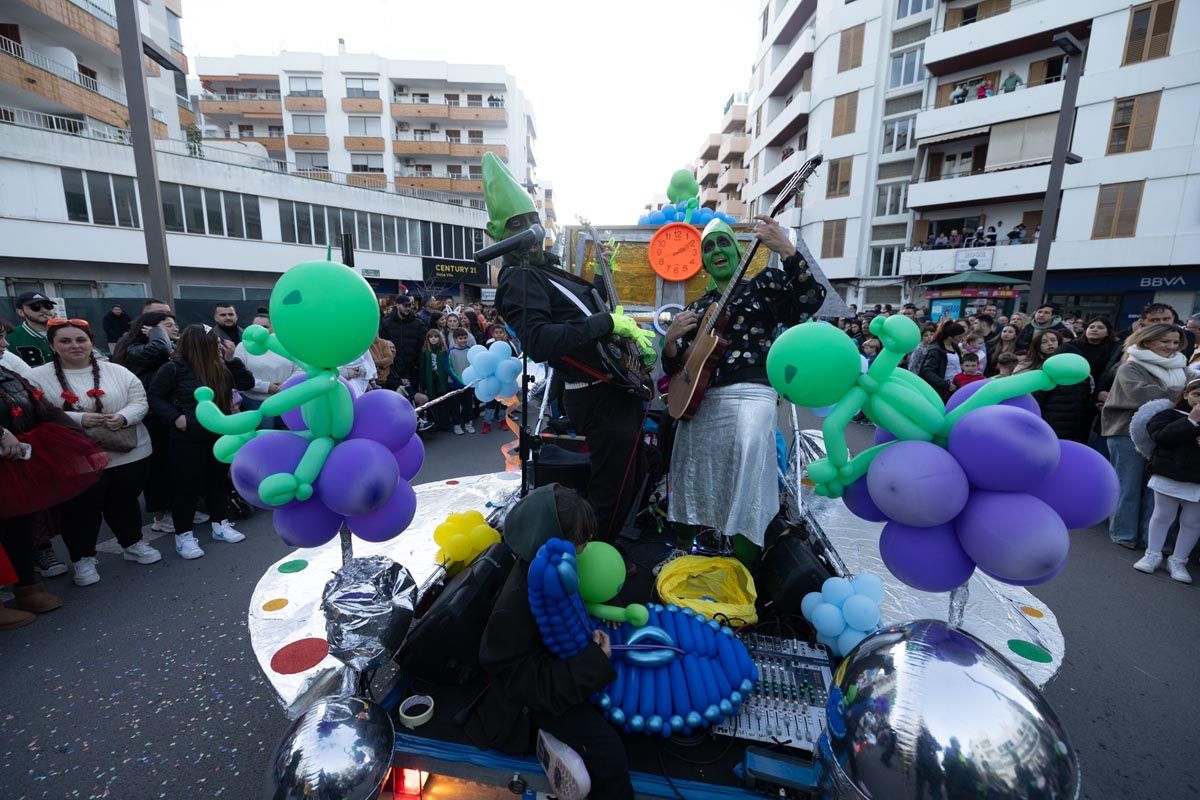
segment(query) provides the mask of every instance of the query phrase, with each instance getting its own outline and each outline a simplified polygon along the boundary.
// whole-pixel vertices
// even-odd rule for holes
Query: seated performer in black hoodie
[[[596,518],[589,504],[570,489],[553,484],[535,489],[509,512],[504,525],[504,539],[519,558],[496,601],[481,643],[479,661],[491,680],[487,691],[467,722],[466,733],[477,746],[519,755],[531,752],[535,747],[559,800],[588,797],[597,800],[633,798],[625,748],[618,733],[589,699],[615,678],[607,634],[597,630],[592,643],[571,659],[559,659],[545,645],[530,608],[527,577],[530,564],[543,544],[555,537],[574,543],[579,552],[596,533]]]

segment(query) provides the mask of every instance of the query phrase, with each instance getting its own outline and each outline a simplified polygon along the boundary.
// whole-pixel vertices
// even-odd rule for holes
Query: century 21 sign
[[[429,257],[423,257],[422,261],[423,273],[423,279],[428,282],[444,281],[458,283],[466,283],[483,285],[489,283],[489,275],[486,266],[478,264],[473,261],[465,261],[441,259]]]

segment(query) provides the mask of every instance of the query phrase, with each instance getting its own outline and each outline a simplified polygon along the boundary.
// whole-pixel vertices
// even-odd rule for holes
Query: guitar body
[[[694,416],[702,401],[705,393],[730,342],[722,336],[724,326],[714,319],[719,312],[718,304],[713,303],[706,311],[698,327],[699,331],[688,350],[688,356],[683,367],[671,379],[667,396],[669,413],[673,418],[686,420]],[[711,333],[704,332],[711,329]]]

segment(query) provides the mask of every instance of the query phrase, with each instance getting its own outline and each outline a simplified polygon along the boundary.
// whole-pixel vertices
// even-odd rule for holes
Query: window
[[[761,19],[761,32],[760,39],[765,40],[767,36],[769,23],[769,9],[764,9]]]
[[[896,276],[899,262],[899,254],[902,246],[896,246],[872,247],[869,268],[869,276],[876,277]]]
[[[293,115],[292,118],[294,134],[322,135],[326,134],[325,117],[320,115]]]
[[[467,94],[467,107],[482,107],[483,103],[482,95],[478,94]]]
[[[282,241],[289,243],[296,243],[297,239],[295,220],[295,203],[282,199],[278,201],[279,217]]]
[[[346,96],[352,98],[380,98],[377,78],[346,78]]]
[[[1144,181],[1101,185],[1099,192],[1092,235],[1091,239],[1128,238],[1136,235],[1137,220],[1144,187]]]
[[[258,196],[253,195],[248,195],[242,194],[241,198],[244,211],[245,229],[245,238],[255,240],[262,240],[261,220]]]
[[[379,252],[384,251],[383,224],[384,217],[380,214],[372,213],[369,216],[371,235],[371,250]]]
[[[387,215],[383,219],[383,230],[384,238],[383,251],[390,253],[396,253],[396,218]]]
[[[326,171],[329,169],[328,164],[328,154],[323,152],[316,153],[304,152],[298,152],[295,155],[297,169],[304,171]]]
[[[979,2],[946,10],[944,29],[950,30],[994,16],[1008,12],[1013,0],[981,0]]]
[[[365,212],[359,212],[355,215],[356,219],[356,246],[361,249],[371,249],[370,242],[370,234],[369,215]]]
[[[222,196],[226,226],[226,235],[235,238],[245,238],[245,227],[243,221],[241,195],[233,192],[221,192]]]
[[[858,106],[858,91],[835,97],[831,137],[835,137],[855,132]]]
[[[323,96],[322,89],[322,79],[319,77],[295,76],[289,76],[289,94],[295,96],[300,96],[319,97]]]
[[[224,236],[226,233],[223,218],[223,212],[220,194],[219,190],[203,188],[208,227],[208,232],[212,235]]]
[[[1175,0],[1157,0],[1132,8],[1124,55],[1123,66],[1168,56],[1173,29],[1173,18],[1176,4]]]
[[[298,202],[294,203],[296,220],[296,235],[297,243],[302,244],[313,244],[312,231],[312,210],[310,204]]]
[[[1064,53],[1049,58],[1031,62],[1030,66],[1028,83],[1030,87],[1059,81],[1063,79],[1068,58]]]
[[[184,210],[184,217],[187,233],[203,234],[207,233],[202,196],[202,190],[198,187],[183,185],[182,189]]]
[[[457,94],[445,94],[444,97],[446,105],[451,106],[456,106],[460,105],[460,96]]]
[[[64,168],[60,169],[69,221],[90,222],[85,185],[82,171],[73,169]]]
[[[478,180],[482,179],[481,165],[469,165],[468,167],[469,177],[473,180]]]
[[[865,22],[856,26],[842,30],[840,36],[838,63],[838,73],[862,66]]]
[[[284,133],[283,125],[268,125],[268,138],[282,138]]]
[[[146,297],[145,283],[109,282],[97,281],[96,286],[98,298],[142,298]]]
[[[324,206],[318,205],[312,205],[313,233],[314,244],[323,246],[327,244],[326,233],[326,210]]]
[[[92,220],[96,224],[116,226],[116,215],[113,195],[111,187],[110,176],[105,173],[87,172],[86,174]]]
[[[384,172],[383,158],[383,154],[351,153],[351,164],[352,172],[361,172],[380,173]]]
[[[112,175],[112,180],[117,213],[117,224],[122,227],[140,228],[137,190],[134,178],[120,175]]]
[[[1160,91],[1131,97],[1120,98],[1115,101],[1110,133],[1106,154],[1113,154],[1149,150],[1152,144],[1161,95]]]
[[[238,124],[238,138],[249,138],[254,137],[255,133],[253,125]]]
[[[420,93],[414,92],[412,95],[412,102],[418,104],[429,104],[430,98],[428,93]]]
[[[163,182],[161,186],[161,191],[165,229],[170,232],[184,232],[183,209],[181,194],[181,187],[177,184]]]
[[[884,122],[882,153],[902,152],[909,149],[915,145],[914,127],[915,116],[901,119]]]
[[[468,130],[468,143],[473,144],[481,144],[484,142],[483,131],[481,130]]]
[[[821,258],[840,258],[844,256],[846,225],[847,219],[824,220],[823,227],[821,253]]]
[[[845,157],[827,162],[828,166],[826,198],[848,197],[850,194],[851,178],[853,162],[853,157]]]
[[[944,164],[941,173],[942,179],[948,179],[968,175],[972,172],[974,150],[967,150],[956,153],[946,153],[944,157]]]
[[[179,17],[168,8],[166,11],[166,17],[169,39],[171,47],[181,52],[183,51],[182,37]]]
[[[912,84],[921,79],[923,52],[923,46],[894,56],[891,60],[888,88],[895,88]]]
[[[381,123],[379,117],[348,116],[349,136],[367,136],[376,137],[381,136]]]
[[[446,169],[448,177],[455,178],[461,178],[463,173],[461,165],[447,165]]]
[[[882,184],[878,185],[878,192],[875,216],[885,216],[906,213],[906,206],[907,182],[898,182],[900,183]]]
[[[455,129],[450,129],[445,132],[445,134],[447,141],[453,143],[461,143],[461,130]]]
[[[897,19],[900,19],[910,15],[919,13],[933,7],[935,4],[936,0],[898,0]]]

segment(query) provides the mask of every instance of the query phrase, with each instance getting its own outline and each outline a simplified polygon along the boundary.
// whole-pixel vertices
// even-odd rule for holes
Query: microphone
[[[520,233],[502,240],[475,253],[474,259],[477,263],[482,264],[501,256],[524,248],[528,248],[535,244],[544,241],[545,231],[542,225],[534,224],[528,229]]]

